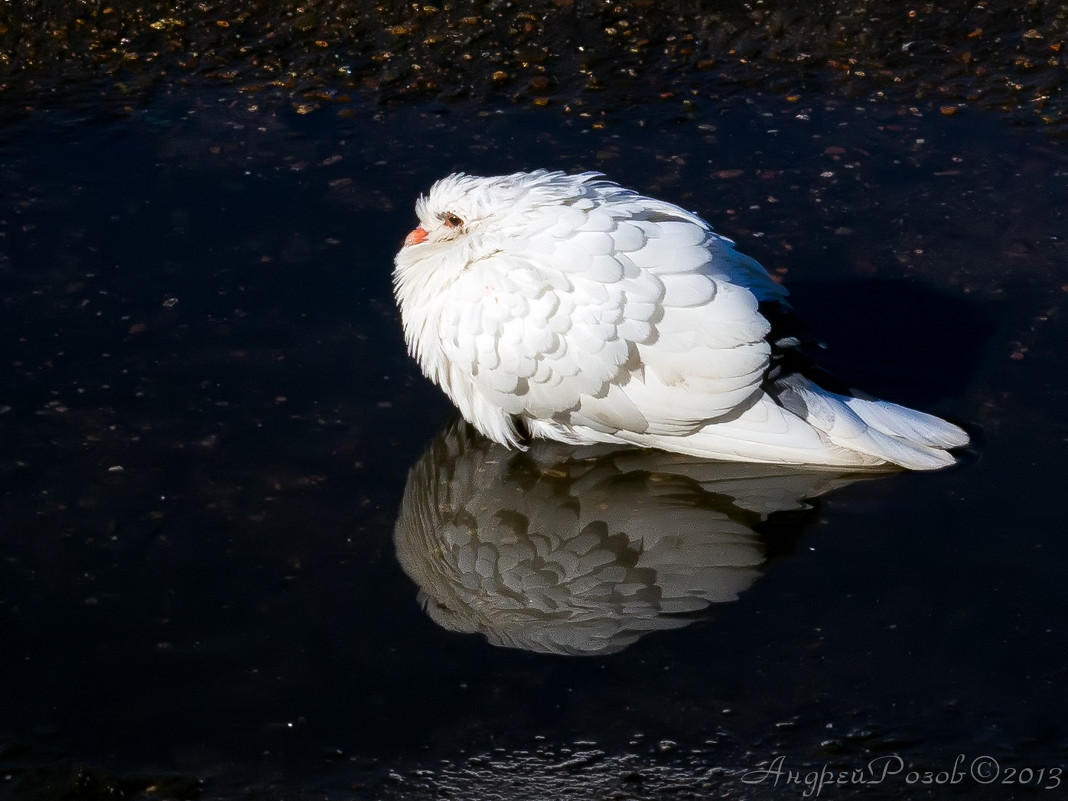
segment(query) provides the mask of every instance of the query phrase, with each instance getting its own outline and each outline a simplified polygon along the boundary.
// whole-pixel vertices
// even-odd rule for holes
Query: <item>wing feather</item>
[[[509,413],[533,419],[551,417],[560,428],[589,427],[607,436],[631,433],[662,433],[692,430],[707,421],[728,414],[757,391],[768,363],[767,324],[757,311],[757,300],[748,289],[711,276],[709,242],[719,242],[704,226],[682,214],[653,221],[646,205],[601,206],[586,210],[574,205],[553,207],[552,220],[531,238],[537,245],[518,252],[496,252],[472,264],[456,283],[445,319],[454,318],[449,356],[469,369],[474,388],[489,395]],[[475,347],[460,342],[473,337]]]

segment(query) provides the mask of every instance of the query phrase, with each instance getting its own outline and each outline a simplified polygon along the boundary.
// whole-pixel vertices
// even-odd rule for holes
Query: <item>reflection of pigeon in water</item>
[[[452,175],[438,182],[417,204],[419,222],[396,257],[395,285],[408,345],[427,376],[442,387],[468,421],[496,442],[517,447],[526,435],[572,443],[624,443],[725,460],[852,467],[890,465],[926,470],[954,463],[947,450],[968,443],[965,431],[936,417],[883,401],[831,393],[788,365],[797,361],[796,339],[775,335],[757,303],[782,310],[786,293],[755,261],[735,251],[732,242],[713,233],[706,222],[674,205],[635,194],[590,173],[572,176],[542,170],[492,178]]]
[[[770,466],[712,462],[658,451],[536,443],[525,453],[516,453],[476,435],[462,423],[441,434],[411,471],[394,533],[400,564],[420,588],[420,600],[434,620],[450,630],[483,633],[494,644],[573,656],[620,651],[649,631],[685,626],[692,618],[679,616],[700,611],[712,602],[732,601],[757,578],[764,559],[764,544],[752,528],[776,512],[811,508],[803,501],[855,480],[831,473]]]

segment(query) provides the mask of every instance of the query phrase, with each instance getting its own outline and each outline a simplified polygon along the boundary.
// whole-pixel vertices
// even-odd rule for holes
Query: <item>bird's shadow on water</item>
[[[803,281],[789,284],[790,299],[800,320],[823,345],[816,359],[820,366],[852,387],[892,402],[927,407],[962,394],[978,368],[995,325],[992,315],[971,300],[904,279],[854,279],[830,281]]]

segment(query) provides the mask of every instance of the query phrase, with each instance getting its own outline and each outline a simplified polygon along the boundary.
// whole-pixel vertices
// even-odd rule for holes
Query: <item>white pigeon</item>
[[[707,222],[676,205],[646,197],[604,179],[601,174],[539,170],[492,178],[455,173],[439,181],[415,204],[419,222],[395,258],[394,284],[408,348],[423,370],[484,436],[517,449],[531,436],[572,443],[625,443],[714,459],[800,465],[934,469],[955,463],[948,450],[968,443],[964,430],[939,418],[892,403],[828,391],[800,372],[785,369],[778,355],[797,340],[775,339],[759,304],[784,304],[787,293],[756,261],[736,251],[732,241],[713,232]]]

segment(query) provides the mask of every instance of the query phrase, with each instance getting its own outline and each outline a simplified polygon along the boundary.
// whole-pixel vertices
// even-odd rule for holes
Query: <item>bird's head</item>
[[[532,172],[490,177],[484,177],[455,173],[438,181],[415,203],[419,225],[406,236],[398,261],[421,261],[426,258],[440,259],[448,253],[450,260],[463,258],[466,263],[521,243],[532,230],[536,230],[540,214],[551,214],[553,208],[593,194],[599,174],[589,173],[570,175],[557,171],[537,170]]]
[[[420,245],[431,246],[459,242],[486,231],[491,220],[503,211],[501,207],[502,193],[499,186],[501,178],[485,178],[457,173],[435,182],[428,194],[421,196],[416,203],[416,212],[419,222],[418,226],[409,233],[404,242],[405,248]]]

